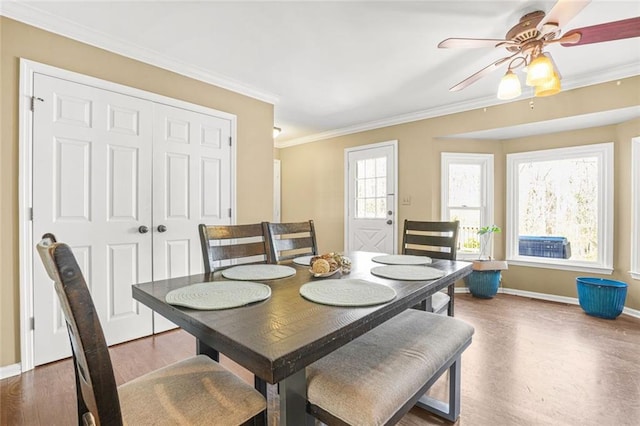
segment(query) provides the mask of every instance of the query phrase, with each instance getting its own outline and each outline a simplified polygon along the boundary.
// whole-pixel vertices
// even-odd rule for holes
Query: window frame
[[[630,274],[633,279],[640,280],[640,196],[637,191],[640,191],[640,136],[631,139],[632,148],[631,163],[632,174],[631,193],[632,207],[631,260],[631,267]]]
[[[614,146],[612,142],[604,143],[507,154],[506,195],[506,214],[507,218],[506,235],[506,253],[509,264],[534,267],[606,274],[613,274],[613,231],[614,211],[613,207],[614,195]],[[517,206],[519,197],[519,176],[517,172],[519,164],[527,162],[578,158],[587,156],[597,157],[599,161],[598,194],[598,262],[591,262],[566,259],[559,259],[528,256],[522,256],[518,254],[518,231],[519,227]]]
[[[466,206],[448,206],[449,194],[449,166],[453,164],[468,164],[479,165],[481,169],[480,220],[480,226],[490,225],[494,223],[494,154],[488,153],[469,153],[441,152],[441,220],[446,221],[450,221],[450,209],[464,209]],[[457,259],[466,260],[472,260],[477,259],[480,253],[462,253],[458,250]],[[489,249],[489,253],[493,254],[493,246]]]

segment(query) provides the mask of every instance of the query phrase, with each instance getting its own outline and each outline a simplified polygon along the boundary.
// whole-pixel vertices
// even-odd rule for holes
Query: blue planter
[[[490,270],[486,271],[474,271],[463,279],[465,284],[469,289],[472,295],[479,298],[491,298],[496,295],[500,284],[501,274],[501,270]]]
[[[580,305],[587,314],[593,316],[608,319],[615,319],[622,313],[625,303],[628,285],[623,282],[605,279],[588,277],[578,277],[576,280],[578,296]]]

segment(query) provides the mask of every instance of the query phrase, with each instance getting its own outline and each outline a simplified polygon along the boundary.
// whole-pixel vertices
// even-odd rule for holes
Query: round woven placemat
[[[432,263],[432,259],[426,256],[404,255],[384,255],[378,256],[372,258],[373,261],[379,263],[393,265],[421,265],[428,264]]]
[[[373,267],[370,272],[374,275],[381,277],[398,280],[418,281],[435,279],[444,276],[444,272],[434,268],[424,266],[412,265],[386,265],[388,266]]]
[[[229,268],[222,271],[222,275],[226,278],[232,280],[244,280],[248,281],[263,280],[271,280],[283,278],[295,275],[296,271],[294,268],[282,265],[260,264],[253,264],[251,265],[240,265]]]
[[[388,302],[396,297],[396,293],[394,289],[385,285],[371,282],[359,279],[331,279],[327,280],[310,282],[301,286],[300,293],[304,298],[314,302],[327,305],[351,307],[376,305]]]
[[[233,308],[268,299],[271,295],[271,291],[270,287],[264,284],[242,281],[226,281],[222,282],[208,282],[195,284],[170,291],[166,296],[165,299],[169,304],[202,310],[217,310]]]

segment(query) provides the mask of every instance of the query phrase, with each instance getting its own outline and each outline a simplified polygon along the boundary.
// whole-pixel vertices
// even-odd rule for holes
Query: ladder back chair
[[[456,260],[458,240],[459,225],[459,221],[444,222],[440,221],[415,221],[405,220],[404,225],[402,248],[402,253],[408,255],[427,256],[435,259]],[[432,311],[439,313],[444,312],[445,307],[449,316],[454,316],[454,295],[455,285],[453,284],[448,287],[446,295],[440,291],[432,296]],[[427,309],[426,302],[423,302],[422,308]]]
[[[217,269],[223,269],[231,265],[215,267],[215,263],[225,260],[234,260],[240,263],[267,263],[269,254],[268,243],[262,222],[257,224],[231,225],[216,225],[208,226],[204,224],[199,224],[199,232],[204,262],[205,273],[210,273]],[[257,256],[260,260],[255,260]]]
[[[261,419],[260,414],[265,412],[267,402],[262,395],[215,361],[205,356],[195,356],[149,373],[117,387],[107,344],[98,316],[84,277],[69,246],[57,242],[52,234],[45,234],[37,248],[48,275],[53,281],[66,322],[72,350],[76,381],[78,425],[191,424],[253,424]]]
[[[268,237],[265,231],[264,223],[255,223],[253,224],[231,225],[210,225],[200,224],[199,228],[205,273],[212,274],[216,270],[226,269],[234,264],[216,267],[216,262],[229,261],[235,261],[240,264],[261,263],[269,263],[270,258]],[[254,375],[254,386],[263,396],[267,397],[267,382]],[[198,342],[197,352],[205,354],[215,360],[219,360],[219,352],[213,348],[202,348]],[[266,415],[263,414],[262,420],[266,423]]]
[[[318,253],[314,223],[312,220],[302,222],[276,223],[264,222],[265,235],[268,235],[270,263],[278,263],[291,260],[296,257],[308,255],[317,255]]]

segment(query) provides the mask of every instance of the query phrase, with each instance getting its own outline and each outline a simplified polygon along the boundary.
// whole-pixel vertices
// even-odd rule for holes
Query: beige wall
[[[444,139],[437,137],[521,124],[640,105],[640,76],[621,80],[620,86],[614,82],[564,92],[548,98],[534,99],[534,109],[530,108],[528,99],[508,104],[373,130],[298,146],[281,149],[282,175],[283,221],[314,218],[318,233],[318,244],[321,251],[343,251],[344,231],[344,148],[398,139],[399,160],[398,200],[410,195],[413,203],[408,206],[399,205],[397,220],[399,231],[405,218],[420,220],[435,220],[440,218],[440,152],[495,153],[495,224],[505,226],[506,153],[606,142],[615,142],[615,195],[614,274],[608,277],[630,283],[626,306],[640,310],[640,283],[629,276],[630,260],[631,205],[630,200],[631,164],[630,160],[631,138],[640,135],[640,119],[618,125],[502,141]],[[529,291],[576,297],[575,277],[585,274],[548,269],[512,266],[504,275],[504,286]],[[504,234],[497,234],[495,252],[496,257],[505,258]]]
[[[24,58],[106,80],[227,112],[237,115],[237,220],[240,224],[271,219],[273,200],[272,176],[274,159],[272,132],[273,122],[273,105],[257,100],[68,39],[0,16],[0,112],[0,175],[2,191],[0,195],[0,299],[0,367],[20,362],[18,223],[18,106],[19,58]]]

